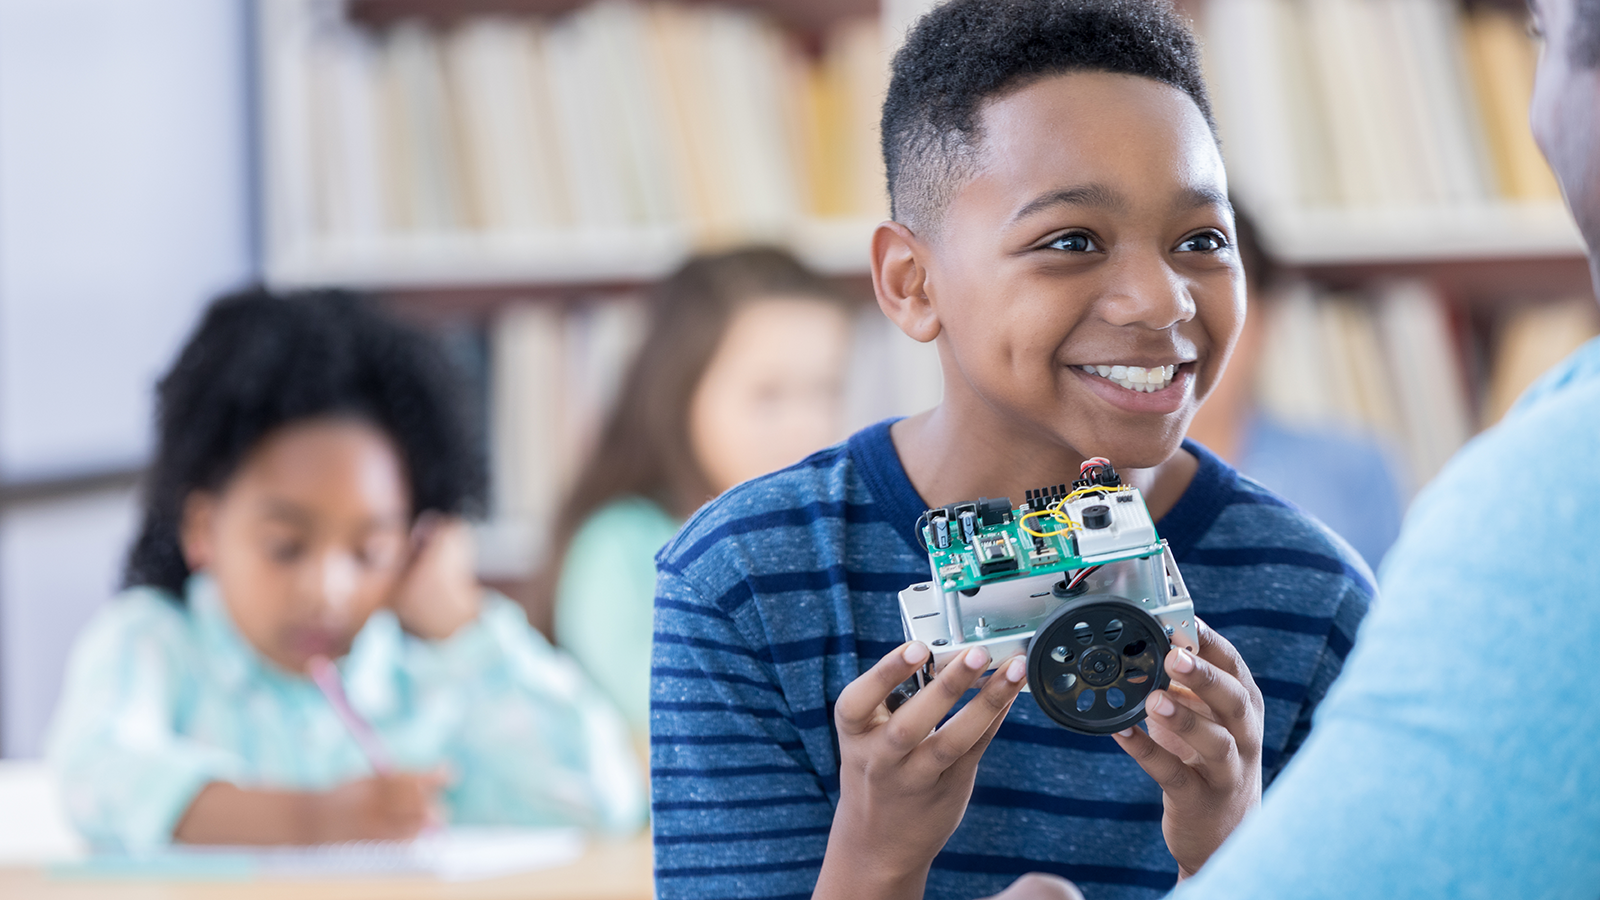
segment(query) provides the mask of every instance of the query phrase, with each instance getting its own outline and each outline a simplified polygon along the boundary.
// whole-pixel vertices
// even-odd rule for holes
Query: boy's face
[[[372,613],[390,601],[407,558],[410,500],[404,464],[390,440],[372,425],[346,420],[316,420],[289,425],[268,436],[252,451],[220,492],[192,494],[184,514],[183,548],[190,567],[211,574],[235,627],[263,656],[287,671],[304,672],[311,656],[341,657]]]
[[[1185,93],[1149,79],[1098,72],[1047,77],[988,103],[983,111],[980,171],[952,197],[937,235],[925,246],[926,292],[938,318],[948,391],[967,391],[1018,429],[1052,438],[1083,456],[1106,456],[1120,467],[1146,468],[1161,463],[1176,451],[1192,415],[1216,382],[1242,324],[1245,306],[1243,273],[1233,245],[1233,221],[1221,155],[1202,115]],[[1122,367],[1143,367],[1146,377],[1125,376]]]

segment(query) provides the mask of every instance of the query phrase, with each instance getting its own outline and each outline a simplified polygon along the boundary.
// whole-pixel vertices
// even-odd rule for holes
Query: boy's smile
[[[889,312],[918,340],[937,338],[946,373],[943,414],[961,430],[986,433],[985,443],[1041,470],[1011,476],[1050,484],[1086,456],[1107,456],[1120,468],[1154,468],[1174,456],[1195,411],[1217,381],[1244,318],[1244,287],[1222,159],[1208,124],[1192,100],[1180,90],[1143,77],[1087,72],[1043,77],[996,98],[982,107],[975,173],[957,189],[931,234],[902,234],[922,274],[911,303],[926,306],[920,319]],[[1018,484],[997,484],[984,489],[1019,494]]]

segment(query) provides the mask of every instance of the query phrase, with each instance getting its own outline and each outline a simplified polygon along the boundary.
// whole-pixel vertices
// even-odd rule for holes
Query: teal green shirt
[[[162,846],[202,786],[218,780],[258,789],[323,790],[372,773],[368,762],[313,683],[267,662],[236,630],[211,579],[198,575],[189,581],[186,606],[158,589],[132,588],[101,611],[76,642],[47,749],[64,787],[66,808],[75,825],[96,846],[137,850]],[[635,829],[645,818],[642,778],[622,722],[571,661],[546,643],[511,602],[490,593],[479,618],[445,641],[429,642],[407,635],[389,611],[376,613],[356,637],[349,655],[339,662],[351,704],[372,725],[400,768],[414,771],[446,766],[456,777],[443,798],[452,823],[579,826],[612,831]]]
[[[680,524],[655,503],[635,495],[614,501],[590,516],[576,534],[563,561],[557,592],[555,628],[557,642],[580,662],[620,710],[638,735],[648,732],[650,656],[655,575],[655,554],[674,536]]]

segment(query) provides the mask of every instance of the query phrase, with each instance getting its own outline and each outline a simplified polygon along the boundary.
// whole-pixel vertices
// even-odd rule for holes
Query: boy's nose
[[[1128,253],[1109,267],[1108,278],[1100,303],[1101,317],[1110,324],[1120,326],[1140,326],[1153,330],[1165,330],[1192,319],[1196,314],[1196,305],[1185,280],[1167,264],[1158,253]]]

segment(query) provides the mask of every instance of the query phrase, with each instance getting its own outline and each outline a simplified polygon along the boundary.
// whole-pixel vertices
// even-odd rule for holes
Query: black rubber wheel
[[[1157,620],[1137,604],[1122,597],[1098,593],[1068,603],[1052,615],[1035,633],[1028,650],[1028,677],[1031,693],[1041,709],[1053,720],[1072,731],[1094,735],[1112,734],[1136,724],[1146,717],[1145,701],[1151,691],[1168,685],[1163,662],[1172,645]]]

